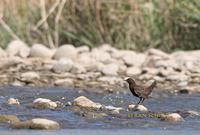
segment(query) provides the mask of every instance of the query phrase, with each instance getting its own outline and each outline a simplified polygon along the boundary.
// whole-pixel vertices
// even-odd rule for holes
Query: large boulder
[[[19,40],[13,40],[15,41],[11,41],[8,45],[6,49],[6,51],[9,57],[10,56],[19,56],[23,58],[24,58],[28,57],[30,53],[30,49],[27,44],[26,45],[23,41]]]
[[[58,129],[60,128],[59,123],[55,121],[42,118],[35,118],[30,120],[24,121],[16,122],[11,125],[12,128],[17,129],[32,129],[47,130],[53,130]]]
[[[86,97],[83,96],[79,96],[81,97],[77,97],[75,100],[74,98],[73,105],[84,108],[93,109],[99,109],[103,106],[99,103],[96,103],[92,101]]]
[[[72,45],[68,44],[66,45],[62,45],[62,46],[58,48],[53,57],[54,59],[58,60],[62,58],[68,58],[74,60],[77,58],[77,52],[76,48]]]
[[[36,57],[40,58],[51,59],[55,52],[55,50],[52,50],[46,47],[45,45],[41,44],[34,44],[31,48],[30,53],[30,57]]]

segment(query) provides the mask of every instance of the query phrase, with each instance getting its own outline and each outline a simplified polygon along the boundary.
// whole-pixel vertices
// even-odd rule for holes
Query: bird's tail
[[[150,94],[155,86],[156,86],[156,81],[154,80],[152,84],[148,87],[149,91],[148,95],[149,94]]]

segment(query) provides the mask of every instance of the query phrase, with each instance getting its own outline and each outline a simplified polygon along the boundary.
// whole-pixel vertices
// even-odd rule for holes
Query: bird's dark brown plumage
[[[156,81],[154,79],[154,82],[148,87],[141,86],[136,84],[134,80],[131,78],[126,79],[127,83],[128,81],[129,87],[129,88],[132,94],[137,97],[141,99],[139,100],[138,104],[143,103],[146,98],[148,98],[148,97],[151,93],[153,89],[156,85]]]

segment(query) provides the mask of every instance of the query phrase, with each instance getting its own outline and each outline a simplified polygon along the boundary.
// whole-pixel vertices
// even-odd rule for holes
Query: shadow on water
[[[131,134],[132,130],[130,129],[135,129],[134,133],[138,133],[145,134],[144,128],[152,131],[157,130],[158,133],[163,130],[168,130],[168,132],[172,132],[174,130],[184,130],[188,131],[197,129],[198,131],[200,128],[200,117],[187,117],[184,122],[176,123],[163,122],[157,119],[149,118],[124,118],[109,116],[103,118],[97,119],[87,119],[74,113],[64,106],[62,108],[55,110],[51,110],[47,109],[43,110],[28,108],[27,105],[37,98],[46,98],[50,99],[54,101],[59,101],[65,105],[68,101],[71,101],[75,98],[82,95],[87,97],[93,101],[101,103],[105,105],[111,105],[113,106],[127,108],[128,105],[132,103],[136,103],[138,99],[134,97],[127,91],[127,92],[104,94],[99,94],[92,92],[73,89],[55,88],[43,88],[21,87],[0,87],[0,110],[1,114],[8,114],[17,115],[21,120],[25,120],[37,117],[46,118],[54,120],[61,124],[61,130],[57,131],[60,134],[64,134],[66,129],[68,133],[72,132],[76,132],[76,134],[80,134],[83,131],[86,135],[90,131],[86,129],[98,129],[100,133],[105,131],[99,129],[121,129],[118,134],[123,133],[121,130],[127,132],[127,134]],[[200,94],[181,94],[175,95],[167,93],[160,92],[156,92],[152,94],[152,98],[148,99],[144,104],[151,112],[174,112],[178,110],[191,110],[200,111]],[[11,97],[16,98],[20,101],[21,105],[19,106],[9,106],[4,103]],[[1,128],[0,130],[5,132],[9,131],[6,125],[1,124]],[[112,130],[111,130],[106,130],[110,132],[116,133]],[[51,134],[51,132],[44,132],[47,134]],[[128,113],[134,113],[133,111]],[[78,130],[71,130],[76,129]]]

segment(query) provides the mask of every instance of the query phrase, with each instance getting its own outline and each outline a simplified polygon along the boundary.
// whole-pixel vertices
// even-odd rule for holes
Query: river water
[[[43,110],[35,109],[27,107],[29,103],[33,102],[34,99],[39,98],[46,98],[50,99],[54,101],[59,101],[64,104],[70,101],[79,96],[85,96],[94,101],[101,103],[105,105],[109,105],[126,108],[129,104],[134,103],[138,101],[138,99],[132,96],[130,92],[126,90],[122,92],[107,93],[101,94],[85,90],[70,89],[62,88],[43,88],[23,87],[19,87],[10,86],[6,87],[0,87],[0,114],[7,114],[16,115],[21,120],[25,120],[38,117],[51,119],[57,121],[61,125],[61,129],[56,131],[46,131],[14,130],[10,129],[8,124],[0,124],[0,135],[3,134],[9,135],[10,134],[27,134],[31,135],[44,134],[54,134],[55,132],[60,135],[65,134],[95,134],[95,135],[108,133],[117,135],[126,134],[132,134],[134,131],[134,134],[150,135],[157,134],[163,135],[168,134],[177,134],[175,135],[184,134],[188,134],[189,131],[192,134],[200,134],[200,116],[190,117],[185,117],[183,122],[175,123],[165,122],[155,118],[141,118],[119,117],[107,116],[102,118],[96,119],[88,119],[77,114],[70,110],[69,107],[64,106],[60,108],[55,110],[51,110],[47,109]],[[150,98],[144,102],[145,106],[152,112],[156,113],[157,112],[171,113],[174,112],[179,111],[183,112],[188,110],[192,110],[200,112],[200,94],[174,94],[167,92],[157,91],[153,92],[151,98]],[[16,98],[20,101],[21,105],[19,106],[9,106],[4,103],[11,97]],[[123,115],[127,115],[134,112],[129,111]]]

